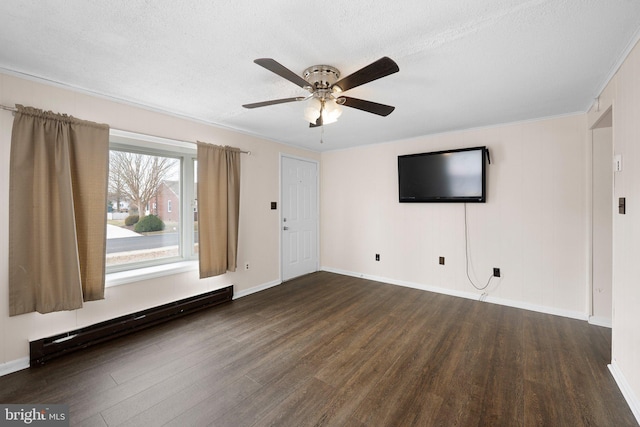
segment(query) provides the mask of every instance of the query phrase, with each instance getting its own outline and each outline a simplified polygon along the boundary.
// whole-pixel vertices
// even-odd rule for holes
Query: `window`
[[[197,258],[196,244],[197,216],[184,214],[190,212],[195,203],[194,166],[197,153],[195,144],[111,130],[110,159],[107,208],[107,252],[106,259],[107,273],[111,273],[178,262]],[[166,206],[166,211],[157,207]]]

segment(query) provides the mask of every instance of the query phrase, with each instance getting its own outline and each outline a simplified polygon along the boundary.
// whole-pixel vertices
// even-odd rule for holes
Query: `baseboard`
[[[559,316],[584,321],[588,321],[588,315],[585,313],[575,311],[559,309],[554,307],[542,306],[518,301],[493,297],[490,296],[483,300],[483,301],[496,304],[501,305],[547,314]]]
[[[8,362],[0,364],[0,376],[7,375],[21,370],[29,368],[29,357],[25,357]]]
[[[450,289],[394,279],[385,277],[370,275],[327,267],[322,267],[321,270],[338,274],[361,278],[394,285],[406,287],[474,300],[480,300],[481,295],[473,292],[459,291]],[[492,297],[490,296],[481,300],[485,302],[527,310],[581,320],[588,321],[588,315],[584,313],[567,310],[563,310],[551,307],[541,306],[507,299]]]
[[[588,320],[589,324],[608,328],[612,329],[612,319],[608,318],[601,317],[595,316],[590,316]]]
[[[322,267],[321,270],[323,271],[370,280],[378,282],[417,289],[432,292],[465,298],[478,300],[479,296],[470,292],[466,292],[431,286],[412,282],[404,281],[386,277],[365,274],[327,267]]]
[[[618,386],[636,419],[640,425],[640,401],[631,388],[623,374],[617,365],[615,361],[608,365],[608,367]]]
[[[251,288],[234,293],[233,299],[241,298],[257,292],[259,292],[281,284],[283,282],[279,280],[268,282]]]

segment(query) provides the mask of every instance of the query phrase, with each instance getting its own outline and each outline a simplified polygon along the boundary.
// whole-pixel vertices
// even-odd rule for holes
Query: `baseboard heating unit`
[[[131,333],[210,307],[231,301],[233,297],[233,285],[224,288],[141,311],[64,333],[30,342],[30,366],[34,367],[43,364],[47,361],[65,354]]]

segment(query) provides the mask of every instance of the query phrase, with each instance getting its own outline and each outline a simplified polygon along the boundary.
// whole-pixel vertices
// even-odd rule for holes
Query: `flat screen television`
[[[487,147],[476,147],[398,156],[399,202],[461,202],[482,203],[486,202],[486,172],[485,155]]]

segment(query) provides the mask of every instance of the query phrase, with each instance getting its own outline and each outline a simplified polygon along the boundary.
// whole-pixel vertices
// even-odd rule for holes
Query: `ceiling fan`
[[[391,58],[384,57],[341,79],[340,72],[337,68],[327,65],[317,65],[307,68],[301,77],[271,58],[261,58],[254,60],[255,63],[280,76],[308,91],[311,95],[279,99],[242,105],[249,109],[290,102],[310,100],[305,110],[305,119],[310,122],[310,127],[316,127],[335,122],[341,113],[340,105],[357,109],[382,116],[388,116],[396,107],[370,101],[344,96],[340,93],[400,71],[398,66]]]

